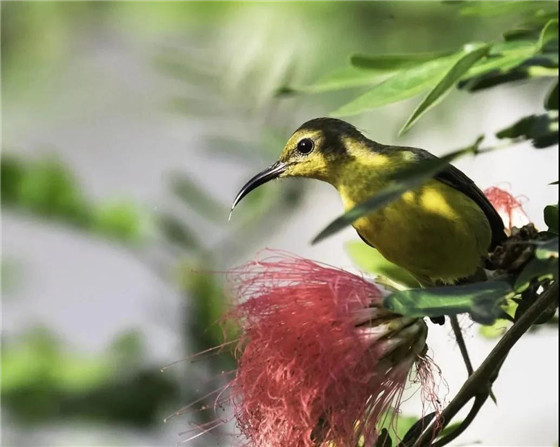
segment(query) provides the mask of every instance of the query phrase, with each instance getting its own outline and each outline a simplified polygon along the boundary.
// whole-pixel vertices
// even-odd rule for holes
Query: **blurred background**
[[[358,237],[349,229],[313,247],[309,244],[314,235],[343,210],[336,194],[328,185],[292,180],[270,184],[249,195],[228,223],[229,206],[237,191],[250,176],[273,162],[292,131],[309,118],[326,115],[348,99],[341,91],[278,98],[277,89],[284,85],[307,85],[346,64],[350,54],[450,50],[467,42],[499,38],[504,26],[513,26],[521,17],[511,14],[464,16],[454,4],[430,2],[289,2],[283,3],[183,2],[1,2],[2,61],[2,446],[170,446],[182,442],[205,416],[190,412],[163,422],[164,418],[222,384],[221,372],[235,368],[229,354],[189,360],[190,355],[221,343],[222,331],[217,322],[225,305],[223,275],[206,272],[221,271],[245,262],[267,246],[356,271],[344,245]],[[558,329],[544,328],[525,337],[513,350],[494,389],[499,405],[489,403],[456,445],[551,446],[558,442]],[[418,100],[409,100],[348,119],[379,142],[419,146],[439,155],[472,143],[478,135],[506,127],[529,111],[539,112],[550,81],[517,87],[505,86],[472,95],[457,91],[403,138],[396,133]],[[537,226],[543,226],[542,207],[557,202],[557,187],[543,186],[557,179],[558,147],[537,150],[526,144],[455,163],[482,187],[503,186],[522,199],[526,211]],[[460,357],[448,327],[431,327],[429,345],[447,383],[448,400],[465,379]],[[481,336],[477,327],[466,320],[468,344],[476,364],[482,360],[497,340]],[[229,427],[189,443],[197,446],[230,445]],[[405,404],[404,413],[419,416],[420,405],[415,397]]]

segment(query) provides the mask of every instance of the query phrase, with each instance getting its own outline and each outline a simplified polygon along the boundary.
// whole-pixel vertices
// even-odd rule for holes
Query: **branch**
[[[546,290],[535,301],[504,335],[477,370],[465,382],[455,397],[439,416],[418,439],[413,447],[429,446],[438,434],[472,398],[480,396],[469,414],[469,424],[481,407],[482,396],[486,400],[490,393],[492,383],[496,379],[501,366],[512,348],[522,336],[541,315],[558,297],[558,283],[555,282]],[[452,433],[445,438],[450,441],[456,437]],[[462,425],[457,429],[463,431],[468,425]],[[441,447],[443,443],[439,442],[436,446]]]
[[[462,332],[462,330],[460,326],[456,315],[451,315],[449,317],[454,334],[462,356],[467,370],[468,376],[472,375],[474,371],[466,346]]]
[[[456,438],[467,429],[470,424],[475,418],[479,411],[482,407],[486,401],[489,396],[481,394],[476,396],[472,407],[467,416],[456,429],[446,436],[439,440],[434,443],[432,447],[440,447],[444,446]]]

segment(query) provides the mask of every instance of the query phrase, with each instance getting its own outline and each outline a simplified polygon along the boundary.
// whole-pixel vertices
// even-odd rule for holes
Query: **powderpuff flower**
[[[395,415],[410,370],[415,366],[422,383],[431,379],[430,364],[426,356],[427,327],[423,320],[396,315],[383,307],[384,292],[373,283],[359,276],[301,258],[281,255],[250,263],[231,272],[230,277],[235,300],[233,309],[229,315],[242,328],[238,349],[238,368],[229,386],[228,403],[232,405],[238,428],[249,446],[258,447],[349,447],[360,445],[367,447],[375,445],[380,419],[393,409]]]
[[[510,234],[513,227],[520,228],[530,223],[530,219],[525,212],[519,200],[512,196],[509,192],[497,187],[490,187],[483,192],[499,214],[503,221],[508,235]]]

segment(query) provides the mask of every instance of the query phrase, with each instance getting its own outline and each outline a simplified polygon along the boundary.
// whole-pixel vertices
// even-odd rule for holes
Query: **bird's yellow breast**
[[[399,199],[365,217],[361,218],[354,222],[354,227],[364,239],[380,251],[382,255],[392,262],[406,269],[419,278],[426,278],[450,283],[473,274],[481,264],[481,259],[487,255],[491,239],[491,230],[488,220],[477,204],[466,195],[450,186],[436,180],[430,180],[418,189],[407,192]],[[347,211],[373,195],[387,183],[379,174],[379,170],[370,167],[342,173],[336,186]],[[376,162],[383,163],[382,157]]]

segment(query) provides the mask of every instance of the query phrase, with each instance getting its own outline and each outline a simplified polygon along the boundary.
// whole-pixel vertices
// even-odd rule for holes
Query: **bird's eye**
[[[308,154],[313,151],[314,147],[314,141],[309,138],[305,138],[301,140],[300,140],[297,145],[297,150],[302,154]]]

